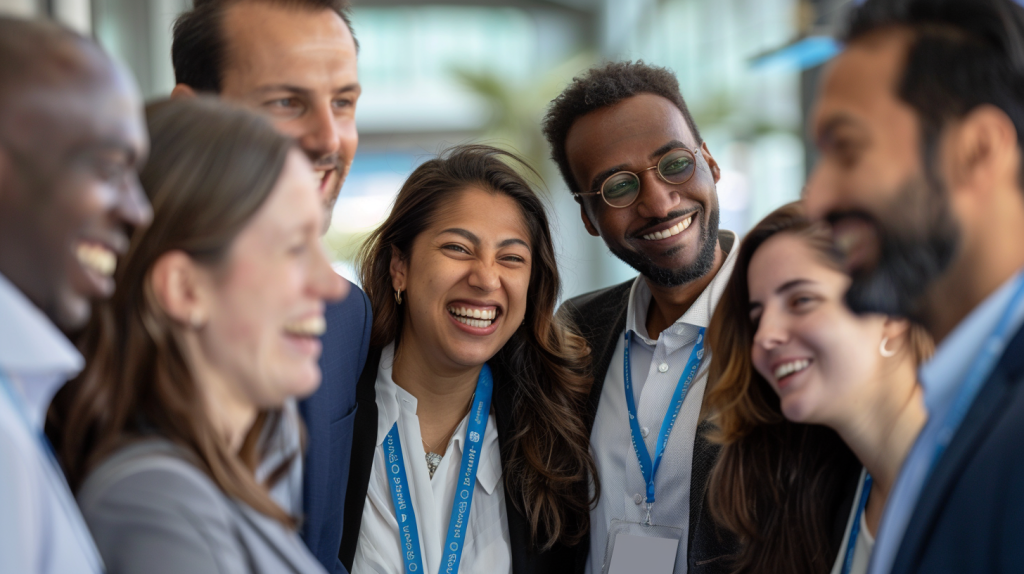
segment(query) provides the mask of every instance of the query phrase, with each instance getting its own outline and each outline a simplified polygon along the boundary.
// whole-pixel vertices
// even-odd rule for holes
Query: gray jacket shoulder
[[[110,574],[168,574],[184,572],[203,574],[241,574],[269,572],[322,573],[321,567],[305,548],[296,534],[273,519],[224,494],[211,479],[196,466],[185,452],[166,440],[156,439],[130,445],[117,452],[90,474],[78,495],[79,504]]]
[[[211,480],[183,457],[171,443],[160,439],[130,445],[117,452],[89,475],[78,495],[78,502],[110,574],[195,572],[205,574],[245,573],[245,558],[234,531],[232,511],[225,497]]]

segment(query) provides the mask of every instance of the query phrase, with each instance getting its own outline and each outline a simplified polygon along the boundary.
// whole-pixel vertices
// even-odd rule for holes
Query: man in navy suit
[[[295,138],[321,175],[321,193],[328,217],[324,230],[358,145],[354,109],[361,91],[357,75],[357,44],[351,30],[346,0],[194,0],[194,8],[180,16],[175,23],[172,56],[177,83],[172,95],[178,97],[209,93],[265,113],[279,131]],[[277,497],[287,511],[298,512],[296,500],[302,499],[302,534],[309,548],[331,574],[346,572],[338,557],[340,545],[356,403],[356,383],[367,356],[372,319],[368,298],[358,287],[351,285],[348,297],[326,309],[327,327],[320,364],[324,379],[318,391],[299,405],[308,435],[301,479],[293,481],[292,491]]]
[[[870,570],[873,574],[924,572],[1024,572],[1024,223],[1023,147],[1024,135],[1024,9],[1012,0],[869,0],[854,11],[843,51],[825,72],[811,130],[821,156],[805,190],[809,212],[830,221],[837,246],[844,254],[853,280],[846,301],[856,311],[908,316],[924,324],[939,343],[935,356],[919,373],[930,417],[903,466],[879,525]]]

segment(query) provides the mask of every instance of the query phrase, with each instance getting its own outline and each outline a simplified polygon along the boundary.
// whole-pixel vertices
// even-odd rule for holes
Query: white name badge
[[[602,573],[607,574],[673,574],[682,534],[682,529],[664,526],[647,525],[617,520],[612,520]]]

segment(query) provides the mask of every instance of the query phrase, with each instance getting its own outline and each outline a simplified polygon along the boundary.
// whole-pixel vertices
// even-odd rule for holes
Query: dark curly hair
[[[569,166],[565,146],[568,133],[579,118],[596,110],[614,105],[628,98],[644,93],[654,94],[668,99],[681,111],[698,144],[703,143],[698,129],[679,89],[678,81],[673,73],[666,68],[648,65],[639,60],[635,62],[612,62],[589,69],[584,75],[575,77],[567,88],[552,101],[543,121],[543,131],[552,149],[552,158],[556,163],[570,190],[575,193],[582,191],[573,176]]]

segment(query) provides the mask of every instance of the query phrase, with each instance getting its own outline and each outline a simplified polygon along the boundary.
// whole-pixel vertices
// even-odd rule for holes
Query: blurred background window
[[[636,273],[610,255],[602,241],[585,233],[578,210],[549,157],[539,126],[547,105],[573,77],[592,65],[611,59],[638,59],[673,70],[712,154],[723,169],[718,188],[722,227],[741,234],[775,207],[798,198],[814,151],[805,139],[805,123],[819,68],[837,49],[831,37],[851,0],[448,0],[355,0],[352,23],[361,45],[359,68],[363,91],[356,115],[361,142],[326,239],[340,273],[355,280],[353,260],[365,236],[384,219],[401,184],[416,166],[451,145],[479,141],[508,148],[524,155],[543,176],[542,191],[550,204],[566,297],[629,279]],[[49,15],[93,36],[133,70],[147,98],[167,96],[174,84],[169,54],[171,22],[192,0],[0,0],[0,13]]]

